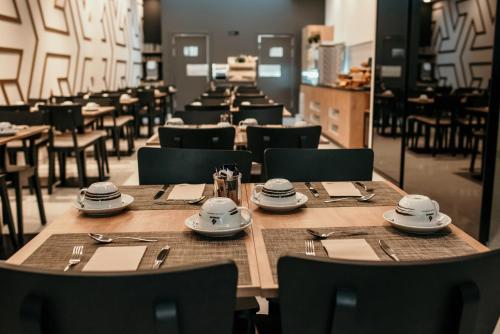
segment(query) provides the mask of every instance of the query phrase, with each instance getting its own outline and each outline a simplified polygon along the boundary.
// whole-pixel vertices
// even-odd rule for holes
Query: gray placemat
[[[56,234],[51,236],[28,258],[24,261],[23,265],[51,270],[63,270],[71,255],[74,245],[84,245],[84,253],[81,263],[74,267],[72,271],[80,271],[90,259],[98,247],[137,246],[148,246],[138,270],[150,270],[160,249],[166,245],[170,246],[171,250],[162,268],[174,267],[176,266],[203,263],[219,260],[228,259],[235,261],[238,268],[238,285],[251,285],[251,279],[245,240],[246,232],[233,239],[211,239],[189,232],[145,232],[143,233],[111,233],[105,235],[111,237],[126,236],[158,238],[158,242],[150,243],[131,241],[119,241],[106,245],[98,244],[85,234]]]
[[[388,261],[394,261],[378,246],[378,240],[383,239],[396,253],[401,261],[427,260],[441,258],[460,256],[476,252],[469,244],[448,230],[430,235],[411,235],[397,230],[391,227],[352,227],[318,228],[313,229],[324,233],[332,231],[339,233],[329,239],[357,239],[362,238],[366,240],[381,260]],[[300,228],[291,228],[287,229],[264,229],[262,232],[273,275],[274,281],[277,282],[277,262],[280,257],[288,253],[305,254],[305,240],[313,239],[313,237],[307,233],[306,229]],[[320,240],[315,240],[315,250],[316,256],[328,257],[328,255],[322,245]],[[354,232],[364,232],[368,235],[356,236],[351,236],[348,234]]]
[[[134,202],[129,207],[130,210],[198,210],[203,203],[203,202],[194,205],[187,202],[189,201],[171,200],[167,201],[169,194],[173,190],[174,185],[169,186],[163,195],[159,199],[155,200],[153,198],[157,192],[161,190],[162,185],[143,185],[139,186],[120,186],[119,189],[122,193],[128,194],[134,197]],[[206,184],[203,194],[208,198],[213,197],[213,184]]]
[[[312,208],[341,207],[359,207],[382,206],[396,206],[403,196],[384,181],[366,181],[361,182],[373,191],[367,192],[361,187],[355,184],[356,187],[360,190],[363,195],[374,193],[375,197],[369,202],[359,202],[354,198],[336,202],[328,203],[324,203],[324,201],[330,199],[330,197],[321,182],[311,182],[312,186],[317,190],[320,195],[318,198],[314,197],[304,183],[296,182],[292,183],[297,191],[303,193],[308,197],[308,201],[305,207]]]

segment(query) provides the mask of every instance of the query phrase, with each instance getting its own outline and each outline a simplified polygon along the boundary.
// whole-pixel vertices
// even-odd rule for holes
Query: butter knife
[[[310,182],[305,182],[305,184],[306,186],[313,195],[313,196],[317,198],[318,197],[320,196],[318,191],[312,186]]]
[[[160,267],[168,256],[170,250],[170,246],[167,245],[161,249],[156,258],[153,266],[152,269],[156,270],[160,268]]]
[[[394,260],[399,262],[400,260],[392,248],[383,240],[379,240],[378,242],[382,250],[390,257]]]
[[[154,196],[154,200],[156,200],[160,198],[165,192],[168,188],[168,185],[164,185]]]

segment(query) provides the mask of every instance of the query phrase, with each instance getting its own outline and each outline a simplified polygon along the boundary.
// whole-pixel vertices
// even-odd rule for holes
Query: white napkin
[[[98,248],[87,264],[86,264],[82,270],[84,272],[99,272],[118,271],[116,272],[125,271],[136,271],[143,257],[147,247],[145,246],[124,246],[122,247],[102,247]]]
[[[331,198],[332,197],[357,197],[362,196],[361,192],[350,182],[322,182],[323,186]]]
[[[200,198],[203,194],[205,186],[205,184],[178,184],[180,185],[175,185],[171,192],[169,193],[168,200],[191,200]]]
[[[322,240],[321,242],[323,246],[327,252],[329,257],[333,258],[353,260],[358,260],[379,261],[380,259],[365,239],[332,239],[328,240]]]

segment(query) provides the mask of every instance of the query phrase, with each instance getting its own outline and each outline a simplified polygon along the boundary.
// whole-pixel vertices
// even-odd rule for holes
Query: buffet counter
[[[345,148],[361,148],[365,146],[366,142],[365,130],[370,102],[370,91],[365,89],[358,89],[340,88],[321,86],[316,86],[301,84],[301,94],[303,95],[305,120],[314,124],[318,124],[322,126],[323,135],[327,137]]]

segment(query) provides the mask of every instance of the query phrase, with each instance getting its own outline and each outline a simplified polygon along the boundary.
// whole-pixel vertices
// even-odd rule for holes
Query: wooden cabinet
[[[369,109],[369,92],[367,91],[345,89],[324,87],[318,87],[307,85],[301,85],[301,91],[304,101],[304,119],[310,123],[322,125],[322,134],[345,148],[359,148],[364,147],[366,110]]]

